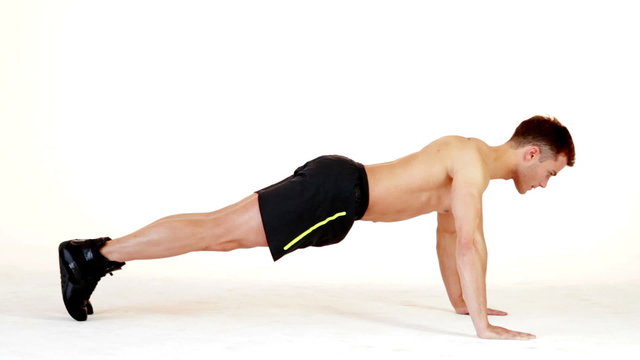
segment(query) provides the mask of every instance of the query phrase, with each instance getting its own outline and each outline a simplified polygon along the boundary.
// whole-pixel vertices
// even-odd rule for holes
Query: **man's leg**
[[[106,274],[119,269],[124,265],[124,261],[169,257],[200,250],[227,251],[242,248],[249,248],[267,245],[258,204],[258,195],[254,193],[241,201],[222,209],[210,213],[174,215],[159,220],[129,235],[112,240],[107,238],[67,241],[60,244],[59,252],[62,292],[64,302],[68,312],[76,320],[83,321],[94,311],[89,299],[99,280]]]
[[[258,195],[254,193],[239,202],[214,212],[176,215],[163,218],[129,235],[109,241],[105,245],[100,251],[105,257],[113,261],[124,261],[170,257],[194,251],[208,250],[213,251],[227,251],[243,248],[250,248],[267,245],[258,203]]]

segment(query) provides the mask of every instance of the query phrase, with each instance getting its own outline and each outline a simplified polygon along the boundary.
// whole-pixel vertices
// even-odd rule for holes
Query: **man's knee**
[[[206,250],[217,251],[229,251],[237,249],[267,246],[267,241],[262,222],[256,193],[252,195],[228,207],[212,213],[207,216],[205,230],[206,242]]]

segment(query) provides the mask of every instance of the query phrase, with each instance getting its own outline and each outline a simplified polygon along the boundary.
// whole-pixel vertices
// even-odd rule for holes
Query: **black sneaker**
[[[90,297],[100,279],[107,274],[119,269],[126,264],[123,262],[110,261],[101,254],[99,250],[111,238],[97,238],[99,239],[79,240],[74,240],[62,242],[59,246],[59,260],[60,266],[62,295],[65,306],[69,314],[77,321],[86,321],[87,315],[93,314],[93,308],[89,300]]]

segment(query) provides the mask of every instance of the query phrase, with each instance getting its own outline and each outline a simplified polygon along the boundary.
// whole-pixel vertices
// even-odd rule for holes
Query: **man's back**
[[[488,145],[478,139],[455,136],[448,136],[436,140],[419,151],[391,162],[365,166],[369,182],[370,196],[369,207],[362,220],[372,221],[399,221],[435,211],[442,213],[448,213],[451,209],[452,164],[456,158],[469,158],[471,163],[470,167],[480,172],[486,172],[486,162]]]

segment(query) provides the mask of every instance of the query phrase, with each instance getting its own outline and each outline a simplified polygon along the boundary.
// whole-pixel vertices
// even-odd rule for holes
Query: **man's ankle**
[[[104,245],[99,249],[100,254],[104,257],[109,261],[116,262],[125,262],[118,253],[117,247],[118,247],[116,242],[115,244],[113,240],[109,240],[111,241],[106,241]]]

